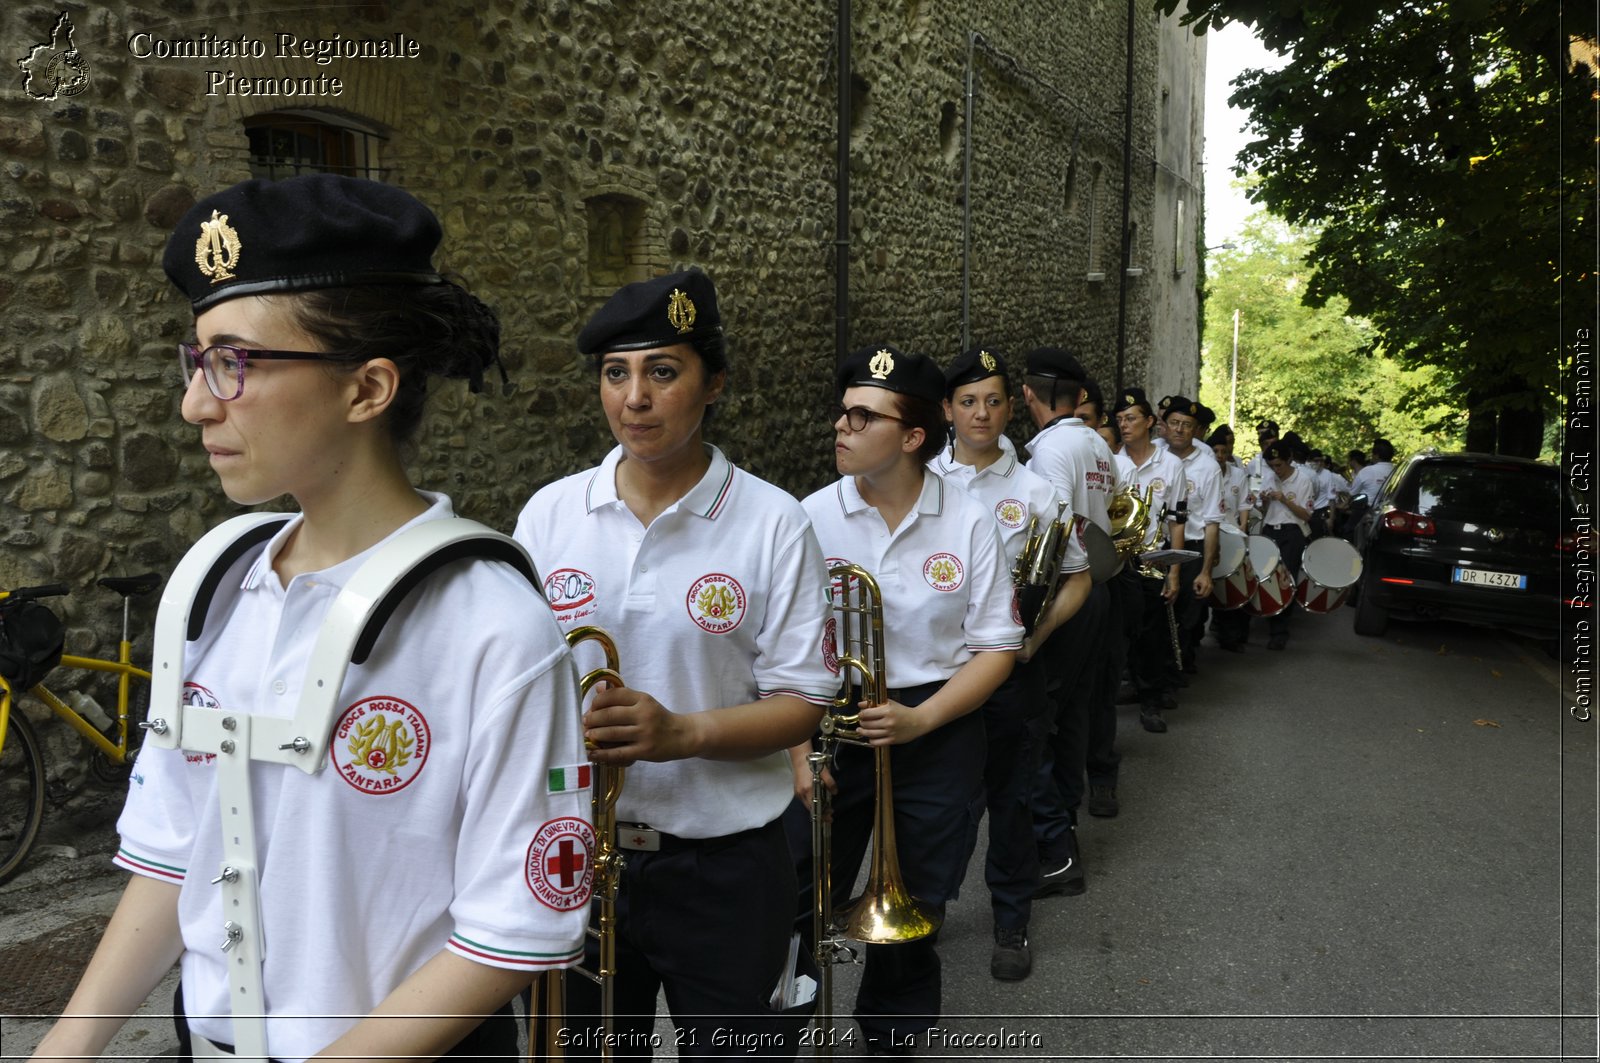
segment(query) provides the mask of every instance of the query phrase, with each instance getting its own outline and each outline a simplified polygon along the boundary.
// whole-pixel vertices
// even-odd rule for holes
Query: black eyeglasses
[[[202,350],[195,344],[181,342],[177,345],[182,386],[187,388],[196,369],[201,370],[211,394],[221,401],[232,401],[243,393],[246,365],[252,359],[281,360],[335,360],[340,356],[326,353],[243,348],[225,345],[213,345]]]
[[[877,419],[885,419],[902,424],[906,423],[903,419],[893,415],[872,410],[862,406],[854,406],[847,409],[840,404],[835,403],[828,410],[829,423],[836,423],[841,417],[846,419],[848,427],[854,432],[862,432]]]

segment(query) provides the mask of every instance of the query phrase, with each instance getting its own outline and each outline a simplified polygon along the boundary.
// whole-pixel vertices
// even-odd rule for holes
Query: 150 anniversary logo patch
[[[561,621],[580,619],[594,613],[597,608],[595,601],[595,582],[592,576],[582,570],[563,568],[551,572],[546,578],[543,585],[546,599]]]

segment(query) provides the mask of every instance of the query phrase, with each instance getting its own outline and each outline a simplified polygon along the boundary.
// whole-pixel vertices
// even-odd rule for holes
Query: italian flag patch
[[[551,768],[548,772],[548,793],[553,794],[582,790],[590,788],[592,767],[589,763]]]

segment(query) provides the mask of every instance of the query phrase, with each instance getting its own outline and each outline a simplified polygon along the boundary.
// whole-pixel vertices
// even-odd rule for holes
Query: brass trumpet
[[[596,971],[578,965],[568,969],[596,983],[600,987],[602,1032],[600,1058],[609,1062],[614,1056],[616,949],[616,897],[625,860],[616,846],[616,805],[624,783],[625,768],[596,764],[592,766],[591,791],[592,813],[596,842],[593,895],[599,906],[598,927],[589,927],[588,936],[598,941],[598,962]],[[529,1059],[565,1058],[564,1044],[559,1035],[566,1017],[566,970],[543,972],[535,978],[529,1006]],[[566,633],[566,642],[571,649],[588,640],[598,643],[604,654],[606,664],[583,675],[580,680],[580,703],[601,681],[616,687],[623,686],[618,651],[610,634],[597,626],[580,626]],[[542,1053],[536,1054],[535,1046],[542,1044]]]
[[[1058,586],[1061,560],[1067,545],[1068,528],[1062,517],[1067,507],[1067,502],[1058,500],[1058,508],[1055,517],[1043,532],[1039,532],[1040,519],[1036,516],[1030,520],[1023,550],[1019,555],[1012,572],[1013,583],[1016,589],[1018,611],[1027,635],[1031,635],[1045,614]]]
[[[841,938],[835,937],[831,893],[831,796],[823,780],[823,768],[833,760],[839,743],[870,745],[859,733],[859,711],[851,713],[853,679],[858,679],[863,699],[876,706],[888,701],[881,592],[873,576],[860,566],[849,564],[830,568],[840,652],[841,692],[821,721],[820,749],[807,756],[812,775],[811,815],[814,901],[812,916],[814,955],[819,971],[816,1019],[818,1030],[829,1031],[832,1021],[832,965],[855,960],[855,953]],[[872,858],[865,892],[851,904],[843,919],[843,937],[872,944],[900,943],[924,938],[938,929],[941,920],[907,892],[899,866],[895,837],[891,765],[889,747],[875,747],[875,802]],[[814,1052],[831,1056],[831,1040],[824,1036]]]

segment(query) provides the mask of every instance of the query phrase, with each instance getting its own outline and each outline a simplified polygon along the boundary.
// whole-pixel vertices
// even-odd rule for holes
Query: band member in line
[[[1090,590],[1088,562],[1069,507],[1058,508],[1059,496],[1049,483],[1022,466],[1004,433],[1012,414],[1006,363],[1000,354],[977,348],[958,357],[946,371],[945,415],[953,430],[953,441],[929,466],[948,482],[970,492],[994,516],[1007,569],[1014,570],[1033,526],[1041,537],[1058,518],[1066,527],[1059,577],[1060,587],[1033,631],[1011,675],[983,706],[988,749],[985,779],[989,823],[985,875],[991,896],[995,943],[991,958],[991,975],[1000,980],[1021,980],[1032,970],[1027,928],[1040,873],[1030,802],[1033,779],[1053,713],[1045,689],[1042,660],[1060,649],[1050,638],[1078,609]]]
[[[1150,434],[1157,420],[1142,389],[1131,387],[1123,390],[1113,412],[1125,447],[1116,457],[1119,481],[1129,485],[1142,498],[1148,489],[1150,518],[1142,550],[1154,549],[1167,537],[1174,548],[1184,549],[1184,522],[1176,515],[1180,503],[1185,501],[1184,464],[1166,448],[1155,445]],[[1179,596],[1179,566],[1169,566],[1163,574],[1152,577],[1134,573],[1138,561],[1131,561],[1119,578],[1136,581],[1138,594],[1124,596],[1123,601],[1135,600],[1140,613],[1128,650],[1128,670],[1139,695],[1141,724],[1146,731],[1160,734],[1168,729],[1162,711],[1176,706],[1178,666],[1174,656],[1168,610]]]
[[[1120,673],[1120,613],[1106,583],[1092,587],[1082,605],[1063,626],[1043,660],[1055,713],[1032,797],[1035,838],[1042,866],[1038,897],[1086,892],[1086,874],[1076,830],[1087,777],[1089,788],[1088,812],[1106,818],[1118,814],[1115,689]],[[1028,468],[1050,482],[1078,518],[1092,523],[1109,535],[1110,527],[1107,505],[1117,486],[1114,458],[1102,436],[1075,415],[1087,391],[1087,374],[1076,356],[1062,348],[1049,346],[1027,353],[1023,401],[1037,432],[1027,445],[1031,455]]]
[[[576,671],[539,590],[501,561],[467,560],[438,571],[406,597],[363,664],[349,667],[340,698],[345,720],[361,720],[354,737],[332,741],[332,767],[313,775],[276,763],[251,764],[261,923],[267,1047],[272,1057],[499,1057],[518,1051],[509,1002],[535,972],[580,956],[588,888],[569,882],[570,911],[534,899],[557,893],[532,850],[553,823],[574,840],[590,828],[578,794],[547,792],[546,768],[580,759]],[[250,180],[200,201],[180,220],[164,252],[164,269],[192,304],[195,338],[179,345],[183,418],[195,426],[224,494],[241,506],[291,495],[301,511],[266,544],[248,550],[224,575],[203,632],[185,653],[185,700],[237,715],[292,716],[315,639],[340,589],[375,551],[405,528],[451,515],[450,499],[412,487],[399,454],[417,429],[430,376],[473,381],[498,362],[498,321],[490,310],[432,266],[442,229],[431,211],[403,190],[375,182],[318,174],[273,182]],[[134,873],[84,977],[37,1056],[94,1058],[181,956],[183,977],[175,1004],[182,1057],[221,1058],[233,1039],[224,923],[237,918],[214,883],[224,853],[215,758],[145,745],[132,776],[116,863]]]
[[[836,374],[839,405],[833,412],[836,463],[842,479],[803,500],[830,564],[851,562],[873,574],[882,592],[889,702],[861,709],[861,732],[876,746],[890,746],[899,861],[909,893],[939,910],[955,896],[966,869],[975,806],[980,808],[985,746],[981,707],[1009,675],[1024,632],[1014,617],[1009,580],[993,518],[985,507],[925,466],[943,448],[945,379],[931,359],[880,344],[853,353]],[[941,978],[934,937],[902,944],[866,946],[866,965],[854,1010],[871,1053],[909,1055],[940,1014]],[[837,907],[846,903],[868,844],[873,819],[875,770],[873,750],[844,744],[836,759],[832,873]],[[805,808],[797,801],[788,818],[791,845],[810,882],[810,828]],[[809,801],[811,782],[807,743],[794,749],[796,792]]]
[[[1317,486],[1310,468],[1292,463],[1292,448],[1289,442],[1281,440],[1270,444],[1262,451],[1269,471],[1262,490],[1263,520],[1261,534],[1272,540],[1280,550],[1280,562],[1291,573],[1299,573],[1304,548],[1309,537],[1309,527]],[[1284,650],[1288,642],[1290,614],[1300,607],[1292,600],[1286,609],[1268,619],[1268,650]]]
[[[1210,573],[1217,557],[1219,526],[1222,518],[1221,497],[1221,471],[1210,448],[1194,438],[1205,412],[1199,403],[1180,395],[1171,397],[1164,418],[1167,428],[1170,453],[1180,460],[1184,471],[1187,518],[1184,537],[1190,548],[1201,553],[1201,557],[1179,566],[1180,592],[1175,608],[1180,629],[1181,665],[1183,673],[1197,674],[1196,651],[1204,632],[1206,602],[1212,592]]]
[[[775,1014],[769,999],[785,969],[797,899],[794,869],[779,819],[793,796],[787,748],[813,735],[837,683],[821,654],[828,599],[826,569],[810,522],[793,496],[733,466],[703,435],[703,421],[725,386],[728,364],[715,289],[707,274],[692,269],[622,287],[578,334],[577,348],[592,360],[603,410],[617,445],[599,466],[544,487],[525,506],[514,532],[536,561],[558,621],[565,626],[597,624],[614,635],[627,688],[598,692],[582,722],[594,762],[628,766],[618,807],[619,845],[626,861],[618,896],[618,1054],[650,1044],[658,990],[665,990],[683,1059],[747,1054],[754,1043],[765,1058],[793,1056],[804,1015]],[[600,994],[586,979],[568,980],[573,1032],[596,1033]],[[591,1036],[578,1045],[580,1055],[599,1045]],[[718,1039],[718,1028],[752,1036]]]

